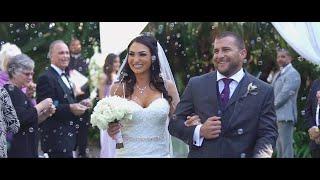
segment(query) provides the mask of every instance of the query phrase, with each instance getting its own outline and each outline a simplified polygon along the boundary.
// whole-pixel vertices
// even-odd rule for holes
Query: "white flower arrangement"
[[[98,45],[93,47],[94,51],[94,55],[89,59],[87,59],[87,61],[89,64],[88,68],[89,70],[89,76],[90,94],[90,99],[92,100],[96,98],[97,96],[97,91],[98,83],[99,79],[104,72],[103,71],[103,67],[105,60],[105,58],[103,54],[99,53],[99,49]]]
[[[256,91],[257,87],[255,84],[254,86],[252,82],[248,85],[247,92],[249,94],[257,95],[256,94],[258,93]]]
[[[251,82],[248,86],[247,88],[247,92],[241,97],[243,98],[247,97],[249,94],[252,95],[257,95],[258,93],[257,89],[259,88]]]
[[[132,119],[132,115],[131,108],[127,99],[122,98],[118,96],[112,96],[110,97],[106,97],[97,102],[96,106],[94,107],[93,112],[91,116],[91,123],[93,126],[97,126],[98,128],[102,130],[106,130],[108,127],[108,123],[124,120],[130,120]]]
[[[98,52],[98,48],[96,47],[94,47],[94,54],[90,59],[88,69],[89,67],[89,74],[92,87],[97,87],[98,85],[98,80],[100,76],[103,72],[103,67],[105,58],[102,54]]]
[[[117,122],[127,120],[132,120],[132,113],[129,101],[127,99],[119,97],[120,96],[113,96],[109,97],[106,97],[97,102],[96,106],[94,107],[90,122],[91,122],[92,126],[96,126],[101,130],[105,130],[108,128],[108,124],[113,122]],[[119,148],[123,147],[123,141],[121,136],[121,132],[119,133],[118,133],[116,137],[117,145]]]

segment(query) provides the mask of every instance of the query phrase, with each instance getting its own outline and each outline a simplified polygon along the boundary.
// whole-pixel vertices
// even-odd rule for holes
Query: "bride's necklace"
[[[147,85],[141,88],[137,85],[136,86],[136,87],[140,93],[141,94],[143,94],[145,90],[147,87]]]

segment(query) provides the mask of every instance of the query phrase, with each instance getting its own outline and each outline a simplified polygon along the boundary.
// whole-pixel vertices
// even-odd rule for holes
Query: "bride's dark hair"
[[[130,47],[134,42],[143,44],[144,45],[148,47],[151,53],[151,57],[156,57],[151,59],[152,63],[150,67],[151,73],[150,72],[150,77],[151,81],[150,82],[149,87],[152,88],[151,84],[159,91],[163,94],[164,98],[171,104],[172,98],[173,97],[169,96],[168,92],[165,87],[163,78],[160,75],[160,67],[158,54],[157,41],[154,37],[151,36],[146,34],[142,34],[131,41],[128,46],[127,49],[128,53]],[[136,78],[128,63],[128,56],[126,62],[126,63],[123,69],[123,70],[127,75],[123,77],[123,81],[125,84],[125,91],[126,97],[130,97],[133,93],[134,89],[134,85],[136,84]]]

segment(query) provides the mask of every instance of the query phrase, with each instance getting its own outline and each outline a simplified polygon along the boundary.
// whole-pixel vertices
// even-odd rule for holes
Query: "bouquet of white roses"
[[[101,130],[105,130],[108,128],[108,124],[113,122],[117,122],[125,120],[131,120],[132,118],[132,112],[130,107],[129,102],[127,99],[119,97],[120,96],[113,96],[109,97],[106,97],[97,102],[97,105],[94,107],[90,122],[91,122],[92,126],[96,126]],[[119,132],[116,137],[117,144],[117,148],[122,148],[123,146],[123,142],[121,134],[121,132]]]

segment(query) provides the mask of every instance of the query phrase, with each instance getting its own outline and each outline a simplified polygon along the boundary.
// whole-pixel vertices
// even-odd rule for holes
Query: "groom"
[[[198,77],[191,78],[181,98],[180,102],[177,106],[176,111],[169,123],[169,130],[170,134],[182,140],[189,145],[190,149],[189,158],[203,158],[208,157],[217,158],[271,157],[276,143],[277,135],[276,117],[274,105],[274,97],[273,90],[271,86],[257,79],[242,69],[243,62],[247,54],[243,39],[233,32],[224,32],[216,36],[214,43],[214,61],[217,71],[212,72]],[[185,121],[190,114],[195,114],[199,116],[201,123],[196,126],[186,126]]]

